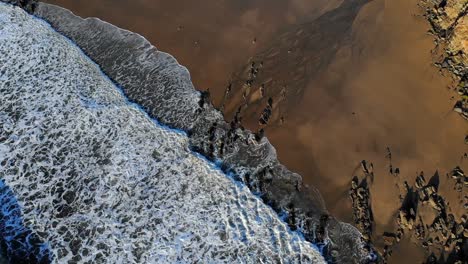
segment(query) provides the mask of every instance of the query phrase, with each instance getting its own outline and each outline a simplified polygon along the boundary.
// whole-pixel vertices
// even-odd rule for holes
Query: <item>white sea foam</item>
[[[124,96],[78,48],[43,22],[14,7],[0,4],[0,120],[0,176],[14,192],[22,209],[24,224],[48,244],[56,263],[78,262],[83,263],[190,263],[194,262],[209,263],[227,262],[248,263],[258,262],[271,263],[319,263],[324,262],[319,252],[297,234],[290,231],[273,210],[264,204],[245,187],[235,183],[211,164],[188,150],[188,139],[185,135],[158,125],[134,105],[129,104]]]

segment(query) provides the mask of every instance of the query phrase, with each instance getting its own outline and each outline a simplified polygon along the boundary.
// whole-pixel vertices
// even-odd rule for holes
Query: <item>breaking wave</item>
[[[297,233],[291,231],[272,209],[246,187],[233,181],[214,165],[190,150],[189,139],[185,133],[162,126],[148,116],[137,105],[129,103],[122,93],[81,50],[43,21],[29,15],[19,8],[0,4],[0,141],[0,198],[7,203],[2,208],[0,227],[3,236],[2,247],[9,257],[22,252],[33,254],[37,261],[96,263],[138,263],[191,262],[198,260],[205,263],[216,262],[307,262],[320,263],[324,260],[317,249]],[[18,244],[14,247],[8,246],[8,240]],[[13,239],[7,234],[16,234]]]

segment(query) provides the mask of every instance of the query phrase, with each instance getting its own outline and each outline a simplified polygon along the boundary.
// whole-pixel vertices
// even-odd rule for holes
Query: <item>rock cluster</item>
[[[353,177],[349,194],[352,202],[353,214],[354,221],[356,226],[360,230],[363,235],[364,239],[368,242],[370,242],[372,236],[374,219],[371,204],[371,199],[370,194],[369,183],[373,178],[372,164],[369,169],[367,162],[363,160],[361,163],[361,166],[364,176],[361,180],[357,175]]]
[[[437,172],[427,181],[423,172],[417,176],[414,185],[410,185],[406,180],[403,185],[404,193],[400,195],[401,205],[395,217],[396,226],[395,231],[388,231],[378,235],[373,232],[374,219],[371,202],[372,202],[370,187],[374,177],[373,164],[362,160],[359,175],[352,178],[349,194],[351,199],[355,224],[361,232],[366,242],[371,243],[377,240],[383,242],[381,249],[381,262],[386,263],[393,252],[394,248],[403,238],[410,239],[426,251],[429,256],[425,263],[468,263],[468,216],[465,214],[458,218],[452,213],[446,198],[439,191],[440,178]],[[467,208],[468,196],[465,195],[468,178],[460,167],[455,167],[447,176],[455,180],[454,188],[464,199],[465,209]],[[391,159],[391,155],[388,149],[387,158]],[[392,171],[391,175],[396,176]]]
[[[436,37],[435,41],[438,48],[443,48],[441,59],[435,64],[442,69],[449,71],[455,79],[457,84],[455,88],[459,95],[453,110],[468,120],[468,0],[422,0],[422,6],[426,8],[426,16],[432,27],[431,32]],[[416,236],[428,250],[433,252],[428,258],[427,263],[466,263],[468,259],[467,223],[467,216],[463,215],[459,221],[449,211],[448,203],[438,192],[437,186],[430,183],[426,185],[423,178],[418,177],[416,184],[419,195],[419,201],[430,206],[435,212],[435,217],[431,224],[425,225],[421,222],[416,230]],[[460,167],[455,167],[449,175],[455,180],[454,190],[458,193],[465,210],[468,209],[468,196],[463,194],[468,183],[468,178]],[[442,253],[437,259],[435,249]],[[465,143],[468,143],[468,136],[465,136]]]
[[[461,193],[463,190],[464,187],[465,189],[468,185],[468,176],[464,174],[463,170],[459,167],[457,166],[456,168],[452,170],[451,175],[452,178],[456,181],[454,189],[458,192]],[[468,204],[465,204],[465,209],[467,209]]]
[[[466,263],[468,256],[468,232],[466,231],[468,227],[467,216],[463,215],[458,221],[452,213],[451,213],[446,199],[438,192],[439,188],[439,176],[437,172],[427,183],[422,172],[416,179],[414,186],[410,186],[405,181],[405,187],[406,193],[399,211],[397,218],[397,232],[394,234],[384,233],[384,239],[386,246],[384,256],[387,257],[391,255],[392,247],[399,242],[404,235],[413,235],[419,244],[429,252],[429,257],[426,263]],[[458,182],[460,178],[466,179],[463,172],[458,166],[450,173]],[[424,216],[419,213],[423,206],[431,208],[433,213],[433,217]],[[439,259],[435,258],[439,254]]]
[[[444,50],[440,61],[436,62],[436,66],[451,72],[457,81],[457,85],[456,89],[460,96],[454,107],[454,110],[468,120],[468,19],[467,15],[468,11],[468,0],[423,0],[422,3],[426,10],[426,16],[432,27],[432,32],[436,37],[437,47],[441,46]]]

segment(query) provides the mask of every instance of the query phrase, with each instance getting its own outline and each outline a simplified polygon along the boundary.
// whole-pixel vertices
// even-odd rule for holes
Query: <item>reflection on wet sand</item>
[[[304,95],[308,83],[325,71],[334,58],[341,47],[350,41],[353,22],[364,4],[370,0],[350,0],[344,2],[336,8],[315,19],[286,28],[284,32],[278,33],[270,42],[266,44],[264,49],[255,55],[245,69],[234,75],[231,85],[223,98],[228,102],[224,108],[227,117],[237,111],[238,104],[242,106],[242,111],[247,113],[243,122],[249,125],[254,124],[258,118],[254,115],[259,112],[269,99],[274,102],[274,109],[286,106],[282,110],[274,111],[272,122],[284,120],[285,116],[292,106],[300,102]]]
[[[452,84],[450,78],[442,76],[432,64],[433,37],[426,33],[430,26],[421,15],[417,0],[396,0],[302,1],[298,0],[206,1],[196,2],[187,0],[167,1],[102,1],[50,0],[85,16],[96,16],[122,27],[142,34],[164,51],[171,53],[190,70],[195,85],[201,89],[209,88],[215,104],[224,107],[227,118],[231,118],[241,105],[244,125],[254,131],[264,128],[267,136],[277,149],[279,158],[288,168],[301,174],[306,182],[315,186],[321,191],[331,213],[348,222],[353,222],[351,203],[347,193],[352,179],[360,169],[361,160],[373,163],[374,181],[369,187],[372,197],[375,242],[382,248],[385,242],[380,236],[385,230],[393,233],[404,180],[412,184],[421,172],[432,175],[437,171],[441,174],[440,193],[449,199],[458,218],[464,207],[459,207],[450,182],[445,176],[457,165],[466,171],[466,160],[463,156],[467,149],[463,142],[468,128],[467,122],[453,112],[452,92],[445,88]],[[420,263],[427,253],[405,238],[394,250],[390,263],[411,259],[413,263]],[[392,154],[392,160],[388,160],[388,149]],[[225,87],[230,87],[228,96]]]
[[[352,37],[349,42],[341,45],[329,66],[322,70],[323,73],[309,81],[300,103],[280,106],[287,114],[284,125],[273,124],[266,128],[266,134],[277,148],[281,160],[321,190],[332,213],[350,221],[350,206],[347,199],[348,185],[355,169],[363,159],[372,161],[377,178],[371,187],[375,226],[375,234],[381,234],[394,224],[395,215],[400,205],[397,185],[405,181],[412,182],[421,171],[433,174],[436,170],[445,175],[456,165],[467,166],[463,156],[467,149],[463,142],[467,128],[467,123],[452,112],[451,92],[447,90],[450,80],[440,75],[432,65],[431,49],[433,48],[432,37],[426,34],[428,27],[424,19],[414,15],[419,13],[416,1],[373,1],[364,7],[354,22]],[[391,174],[386,154],[387,146],[391,149],[394,155],[392,166],[399,168],[401,176],[397,179]],[[401,247],[399,254],[395,254],[389,261],[395,261],[402,256],[408,257],[414,249]],[[412,253],[415,259],[423,253]]]
[[[220,103],[224,90],[228,83],[230,74],[234,72],[267,43],[279,29],[312,18],[316,17],[333,8],[342,0],[281,0],[277,1],[265,0],[208,0],[204,1],[178,0],[171,1],[159,0],[102,0],[98,1],[84,0],[45,0],[47,2],[63,6],[82,16],[95,16],[123,28],[131,30],[144,36],[161,50],[175,55],[179,62],[189,69],[194,83],[200,90],[210,89],[212,97],[217,105]]]

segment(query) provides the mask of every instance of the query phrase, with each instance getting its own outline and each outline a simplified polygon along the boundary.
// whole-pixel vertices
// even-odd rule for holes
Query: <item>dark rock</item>
[[[38,0],[1,0],[4,2],[18,6],[30,13],[33,13],[38,3]]]
[[[372,177],[366,161],[362,161],[361,164],[364,175],[363,179],[360,181],[358,176],[354,176],[351,183],[351,187],[349,193],[352,203],[354,223],[362,233],[365,240],[370,244],[373,231],[374,221],[371,203],[370,191],[369,187],[368,180]]]
[[[384,234],[382,235],[385,245],[386,245],[390,246],[395,244],[397,241],[397,235],[394,233],[384,232]]]

